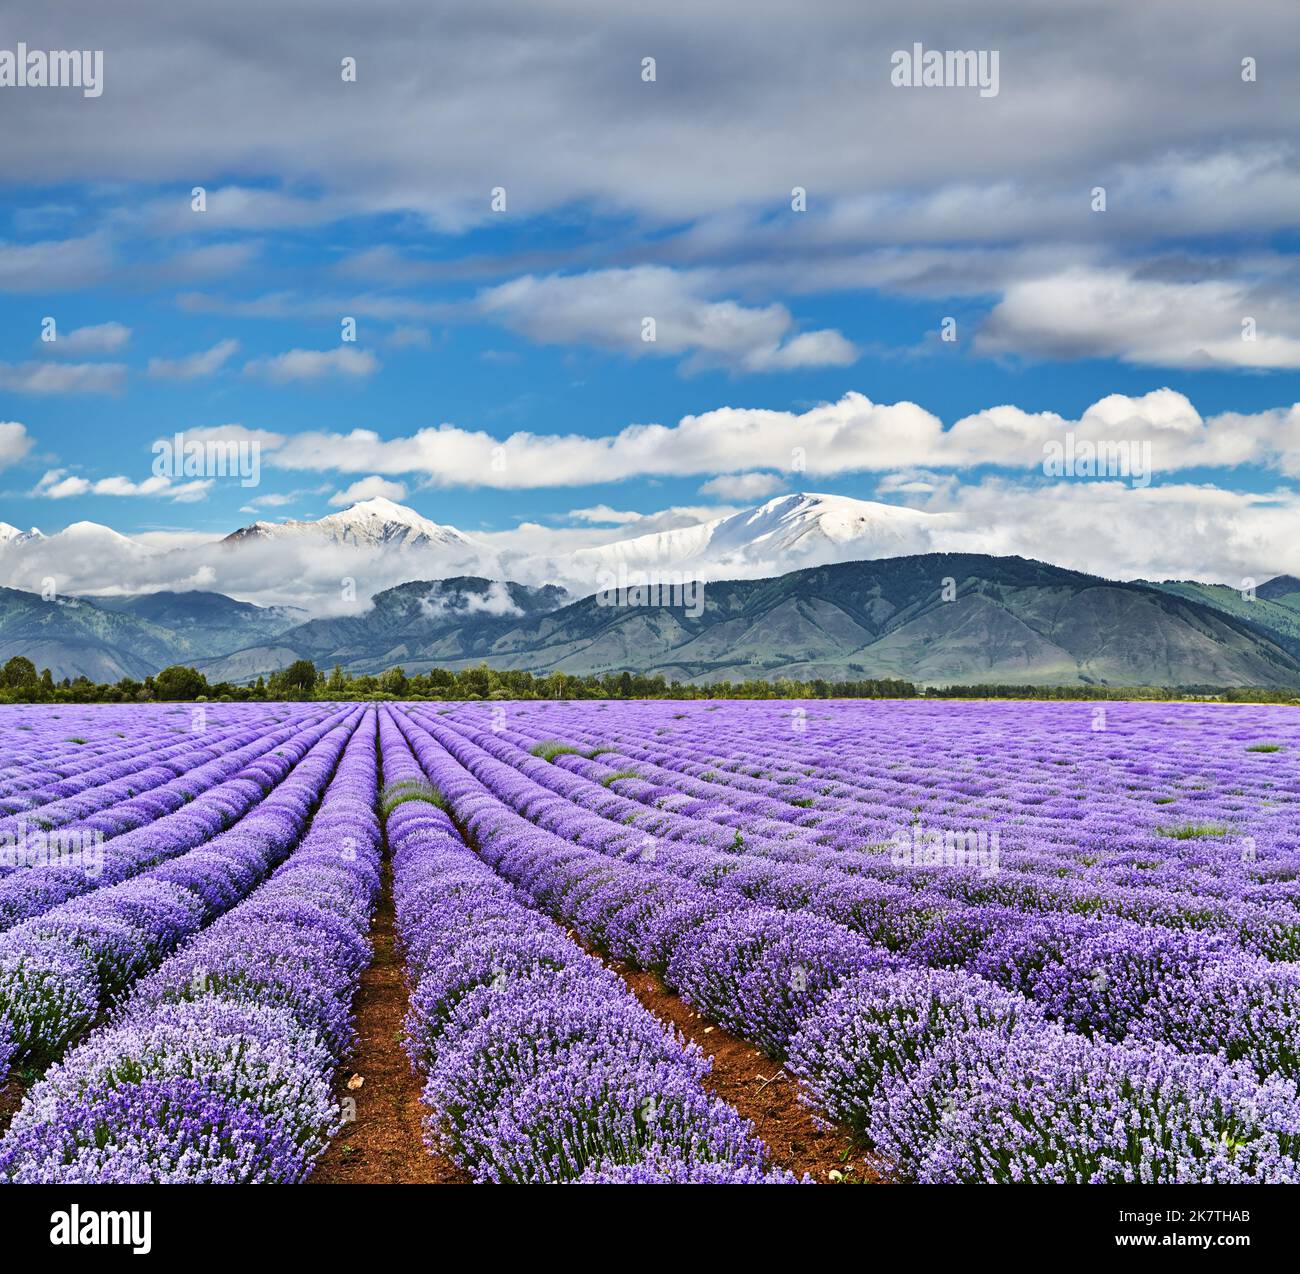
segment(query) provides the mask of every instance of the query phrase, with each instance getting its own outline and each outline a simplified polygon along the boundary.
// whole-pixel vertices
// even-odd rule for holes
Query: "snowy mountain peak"
[[[374,548],[431,548],[438,547],[475,550],[475,543],[453,527],[435,523],[409,508],[382,497],[376,497],[360,501],[339,512],[314,520],[290,520],[278,523],[258,521],[227,536],[228,543],[252,539],[298,539],[313,537],[328,543]]]
[[[773,499],[753,509],[719,520],[712,542],[717,546],[723,539],[747,543],[775,536],[784,547],[792,547],[810,535],[820,534],[835,543],[844,543],[872,535],[890,536],[905,528],[915,529],[933,522],[933,515],[901,506],[859,500],[849,497],[815,493],[798,493]]]
[[[105,525],[89,521],[79,521],[70,524],[50,538],[54,541],[73,542],[84,545],[101,544],[143,551],[145,547],[130,538]]]
[[[23,532],[17,527],[0,520],[0,548],[12,544],[24,544],[40,540],[45,538],[38,528],[33,527],[28,532]]]
[[[645,535],[573,553],[573,564],[587,570],[678,568],[697,570],[703,576],[777,574],[803,566],[929,551],[933,534],[948,524],[946,517],[899,506],[816,493],[798,493],[774,498],[759,506],[698,525]]]

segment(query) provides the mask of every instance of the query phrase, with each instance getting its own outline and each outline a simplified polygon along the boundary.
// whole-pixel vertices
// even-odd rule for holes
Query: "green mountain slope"
[[[485,649],[484,642],[502,626],[554,611],[569,597],[564,590],[553,584],[538,588],[477,577],[456,577],[437,581],[413,581],[376,594],[362,614],[312,620],[275,635],[276,640],[233,650],[229,655],[199,664],[210,680],[246,680],[284,666],[298,658],[309,658],[321,666],[340,663],[350,671],[380,671],[398,664],[416,670],[468,659]]]
[[[292,607],[261,607],[214,592],[163,592],[88,599],[101,609],[128,615],[165,629],[176,657],[189,659],[215,656],[276,637],[287,630],[303,623],[307,613]]]
[[[443,606],[439,598],[488,588],[488,580],[458,580],[409,584],[376,596],[372,612],[344,620],[317,621],[283,633],[273,645],[241,651],[214,663],[208,674],[243,680],[285,665],[292,657],[312,657],[321,666],[339,662],[351,673],[378,672],[399,662],[411,673],[435,666],[466,667],[485,660],[500,667],[581,673],[633,670],[700,683],[749,677],[901,677],[928,684],[971,683],[1262,686],[1300,685],[1300,658],[1237,616],[1169,590],[1111,581],[1025,559],[933,554],[811,568],[770,579],[707,583],[698,615],[678,606],[610,606],[593,596],[556,608],[551,594],[512,614]],[[517,585],[495,585],[517,600]]]
[[[1279,576],[1256,587],[1254,598],[1243,596],[1243,591],[1222,585],[1206,584],[1195,581],[1164,581],[1149,585],[1154,588],[1201,603],[1243,622],[1255,630],[1271,638],[1292,654],[1300,656],[1300,581],[1291,576]]]
[[[1186,582],[1161,585],[1118,583],[1020,558],[931,554],[811,568],[771,578],[704,584],[701,606],[603,604],[598,595],[569,603],[564,591],[470,577],[412,582],[378,593],[361,613],[291,624],[292,614],[248,606],[217,594],[166,594],[108,600],[64,599],[54,604],[15,590],[0,590],[0,658],[22,653],[60,676],[141,677],[175,661],[194,662],[212,680],[248,681],[302,658],[355,673],[378,673],[399,663],[410,672],[487,663],[539,672],[599,673],[629,670],[704,684],[721,679],[898,677],[926,684],[1078,684],[1204,686],[1300,686],[1300,613],[1285,601],[1296,591],[1285,583],[1249,603],[1232,590]]]
[[[40,595],[0,587],[0,662],[18,654],[30,658],[37,668],[49,667],[57,678],[85,676],[95,681],[115,681],[125,676],[141,678],[170,663],[173,649],[167,630],[132,616],[108,611],[82,599],[68,597],[46,602]]]
[[[172,663],[189,662],[271,637],[302,622],[302,613],[285,608],[261,608],[210,592],[162,593],[102,598],[61,597],[51,601],[20,590],[0,588],[0,662],[16,654],[29,657],[38,669],[48,667],[57,679],[85,676],[94,681],[111,682],[127,676],[139,680]]]

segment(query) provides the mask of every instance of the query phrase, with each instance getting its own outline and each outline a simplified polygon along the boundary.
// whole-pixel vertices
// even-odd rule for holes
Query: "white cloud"
[[[30,451],[33,443],[23,423],[12,422],[0,422],[0,469],[16,463],[24,458]]]
[[[1300,368],[1300,302],[1295,291],[1279,292],[1243,277],[1186,279],[1138,277],[1128,270],[1079,267],[1051,276],[1012,282],[976,334],[975,347],[979,352],[1049,358],[1116,358],[1127,363],[1175,368]],[[1252,339],[1242,339],[1246,320],[1253,325]]]
[[[31,494],[56,500],[88,495],[124,497],[135,496],[168,498],[177,503],[192,503],[204,498],[214,483],[210,478],[175,484],[170,477],[154,476],[138,482],[119,475],[93,480],[69,472],[63,468],[55,468],[44,473]]]
[[[776,474],[752,472],[718,476],[702,484],[698,490],[703,495],[735,500],[759,500],[787,486],[789,481]]]
[[[711,299],[712,281],[702,273],[677,271],[663,266],[641,266],[575,275],[523,276],[480,292],[475,303],[479,312],[542,344],[583,344],[632,356],[686,356],[685,371],[721,366],[744,372],[770,372],[822,366],[848,366],[859,356],[853,345],[834,329],[797,333],[791,313],[780,304],[749,308],[729,299]]]
[[[312,488],[291,490],[287,492],[269,492],[251,499],[248,505],[242,507],[239,512],[254,513],[263,508],[277,508],[290,506],[298,503],[305,498],[323,495],[329,491],[329,485]]]
[[[946,475],[922,469],[911,469],[894,473],[884,474],[875,482],[875,494],[879,496],[896,495],[913,496],[930,496],[954,490],[956,486],[956,478],[951,474]]]
[[[1198,578],[1238,585],[1247,578],[1261,580],[1282,572],[1300,574],[1300,496],[1295,491],[1233,492],[1212,485],[1184,483],[1136,490],[1121,482],[1068,480],[1051,483],[1001,477],[966,486],[951,484],[920,499],[934,519],[884,519],[907,529],[908,550],[1016,554],[1112,578]],[[622,527],[547,528],[527,521],[507,532],[478,535],[487,556],[452,560],[437,551],[387,554],[346,546],[321,545],[308,537],[251,545],[241,552],[196,533],[155,533],[146,540],[155,551],[142,558],[129,545],[100,536],[93,560],[84,553],[84,539],[55,537],[0,556],[0,584],[33,590],[45,575],[56,575],[70,592],[95,591],[110,577],[120,591],[190,586],[202,577],[210,588],[253,601],[297,604],[317,613],[340,613],[338,580],[347,575],[362,581],[367,594],[407,580],[472,573],[529,583],[558,582],[591,586],[591,573],[564,559],[575,551],[717,518],[733,509],[664,510]],[[807,554],[692,559],[692,571],[704,578],[751,576],[863,555],[861,543],[806,536]],[[94,484],[60,470],[46,476],[47,489],[66,482]]]
[[[401,349],[428,349],[431,345],[431,335],[427,328],[411,325],[401,325],[396,327],[388,334],[387,341],[390,346]]]
[[[345,489],[335,493],[329,500],[330,505],[339,507],[348,506],[362,500],[380,497],[399,502],[406,497],[407,491],[404,483],[387,480],[378,476],[373,475],[353,483]]]
[[[958,521],[942,547],[948,550],[1022,555],[1112,578],[1196,578],[1240,586],[1247,577],[1262,580],[1279,573],[1300,573],[1300,499],[1294,491],[1233,492],[1211,485],[1178,484],[1137,490],[1122,482],[1063,481],[1040,487],[1027,487],[1002,479],[990,479],[930,506],[950,510]]]
[[[97,233],[81,238],[23,243],[0,240],[0,290],[16,292],[43,292],[81,287],[97,283],[110,272],[111,256],[106,236]],[[12,131],[7,129],[6,140],[13,136]]]
[[[292,435],[246,430],[262,441],[264,464],[305,471],[421,476],[427,485],[519,489],[588,485],[632,478],[730,474],[757,469],[812,478],[913,468],[962,469],[983,465],[1033,469],[1043,465],[1045,444],[1072,431],[1080,440],[1150,442],[1155,475],[1199,467],[1267,466],[1292,477],[1300,473],[1300,404],[1252,413],[1229,412],[1203,419],[1184,395],[1165,388],[1139,397],[1111,395],[1093,404],[1075,422],[1050,412],[1030,413],[1010,405],[993,407],[958,420],[950,427],[915,403],[879,404],[856,392],[801,412],[726,407],[684,418],[675,425],[632,425],[606,436],[513,434],[503,439],[447,424],[389,440],[369,429],[340,434],[313,431]]]
[[[467,593],[461,598],[463,605],[453,607],[446,598],[426,596],[420,598],[420,608],[425,617],[437,623],[451,615],[482,615],[496,617],[515,616],[523,613],[511,597],[503,582],[492,580],[483,594]]]
[[[587,0],[551,7],[509,0],[455,14],[392,0],[381,28],[362,7],[337,6],[315,27],[247,0],[229,0],[217,14],[177,12],[163,29],[144,10],[122,14],[113,35],[132,54],[131,73],[115,82],[113,108],[71,116],[37,94],[17,95],[7,107],[6,172],[12,182],[139,181],[171,186],[139,219],[175,231],[314,225],[366,211],[413,211],[439,227],[458,228],[490,221],[484,155],[509,178],[511,209],[545,214],[583,204],[659,225],[743,206],[778,208],[795,181],[809,189],[811,205],[868,187],[923,198],[942,188],[988,187],[1011,196],[975,204],[989,227],[1050,202],[1044,198],[1157,167],[1161,156],[1231,155],[1292,144],[1300,87],[1283,69],[1296,65],[1300,44],[1288,0],[1262,0],[1228,9],[1220,0],[1144,5],[1098,0],[1063,7],[1056,25],[1029,21],[1027,0],[991,0],[976,11],[960,0],[932,0],[924,15],[950,48],[998,48],[1004,73],[999,97],[980,102],[959,91],[914,92],[889,85],[889,52],[919,37],[914,0],[817,6],[815,22],[791,6],[665,3],[657,8],[653,35],[660,83],[643,85],[635,72],[645,31],[640,11]],[[1216,162],[1203,181],[1153,180],[1147,215],[1218,222],[1224,229],[1294,222],[1295,197],[1285,180],[1215,181],[1242,170]],[[304,79],[283,74],[289,65],[337,66],[341,47],[359,50],[362,76],[340,121],[338,75]],[[11,0],[12,26],[31,40],[57,40],[57,27],[42,0]],[[194,173],[232,173],[230,186],[211,189],[205,223],[188,206]],[[1260,83],[1242,84],[1238,58],[1248,51],[1260,58]],[[210,64],[211,75],[178,85],[174,68]],[[1160,51],[1138,65],[1115,51]],[[266,173],[282,174],[284,189],[265,189]]]
[[[379,362],[372,353],[340,344],[337,348],[325,351],[294,349],[280,355],[252,360],[244,368],[245,374],[260,377],[279,384],[297,381],[309,381],[335,375],[359,379],[368,377],[378,370]]]
[[[155,357],[149,360],[147,372],[150,377],[162,379],[188,380],[216,374],[239,349],[239,341],[226,338],[204,351],[175,360]]]
[[[44,353],[62,355],[106,354],[115,352],[125,347],[130,341],[132,329],[118,322],[112,321],[101,324],[81,327],[65,333],[58,333],[57,328],[55,341],[38,341],[38,348]]]
[[[1076,481],[1037,487],[1003,479],[990,479],[932,500],[930,507],[947,515],[914,528],[914,550],[1016,554],[1112,578],[1200,578],[1233,584],[1283,572],[1300,573],[1300,497],[1293,491],[1242,493],[1192,484],[1135,490],[1122,483]],[[56,574],[72,592],[100,589],[107,572],[126,590],[182,586],[203,572],[210,588],[250,600],[301,605],[316,613],[338,613],[338,578],[353,575],[370,593],[406,580],[471,572],[529,583],[570,582],[579,589],[591,573],[565,568],[565,554],[644,532],[636,525],[602,537],[592,528],[564,532],[525,523],[508,533],[483,538],[501,555],[497,561],[453,563],[436,556],[388,555],[294,539],[235,552],[202,536],[155,534],[148,542],[158,551],[141,561],[127,553],[88,561],[76,543],[60,544],[58,537],[0,557],[0,584],[34,589],[44,575]],[[812,556],[796,560],[698,561],[691,568],[705,578],[749,576],[862,555],[859,547],[826,541],[811,543]]]
[[[572,510],[566,515],[572,520],[593,524],[607,524],[622,525],[639,521],[643,516],[640,512],[616,510],[606,504]]]
[[[127,367],[120,363],[70,363],[26,362],[19,364],[0,363],[0,387],[15,392],[35,394],[92,393],[101,394],[119,393],[125,386]]]

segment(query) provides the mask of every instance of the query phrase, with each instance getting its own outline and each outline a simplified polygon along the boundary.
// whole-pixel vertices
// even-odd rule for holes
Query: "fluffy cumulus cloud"
[[[567,516],[572,520],[582,523],[600,525],[626,525],[639,521],[643,515],[635,511],[617,510],[606,504],[570,510]]]
[[[1300,368],[1300,292],[1276,290],[1271,280],[1261,282],[1244,277],[1176,278],[1144,277],[1122,268],[1075,268],[1065,272],[1011,283],[979,330],[975,343],[980,352],[1055,358],[1115,358],[1128,363],[1179,368]]]
[[[25,427],[21,422],[0,422],[0,468],[14,464],[26,457],[32,448],[32,440]]]
[[[331,496],[329,505],[339,507],[345,507],[362,500],[380,497],[396,502],[405,499],[407,489],[403,483],[389,480],[373,475],[355,482]]]
[[[131,328],[115,320],[101,324],[84,326],[65,332],[54,329],[55,339],[39,341],[38,348],[44,353],[55,355],[89,355],[114,353],[126,347],[131,337]]]
[[[937,416],[911,401],[882,405],[857,392],[801,412],[726,407],[682,418],[676,425],[632,425],[606,436],[515,434],[501,438],[447,424],[404,437],[384,438],[370,429],[341,434],[312,431],[292,435],[244,430],[240,435],[261,440],[265,464],[293,470],[418,476],[429,486],[489,486],[507,489],[557,487],[621,481],[634,476],[747,475],[732,497],[723,476],[706,494],[746,499],[776,479],[895,472],[903,468],[966,469],[987,465],[1025,470],[1042,469],[1048,445],[1065,441],[1148,446],[1154,475],[1204,467],[1264,466],[1291,477],[1300,472],[1300,404],[1252,413],[1226,412],[1204,419],[1183,394],[1163,388],[1139,397],[1110,395],[1093,404],[1075,421],[1050,412],[1029,412],[1012,405],[995,406],[945,425]]]
[[[1067,481],[1031,488],[1002,479],[991,479],[961,490],[942,505],[951,511],[953,523],[944,536],[946,550],[1021,555],[1113,578],[1203,579],[1241,587],[1244,581],[1300,571],[1300,499],[1292,489],[1258,493],[1231,492],[1211,485],[1173,484],[1142,489],[1123,482]]]
[[[58,500],[88,495],[125,497],[136,496],[167,498],[178,503],[191,503],[204,498],[213,485],[213,479],[200,479],[178,483],[166,476],[154,476],[138,481],[119,475],[90,479],[62,468],[47,470],[38,481],[32,494],[39,497]]]
[[[521,615],[522,611],[511,597],[504,583],[500,581],[492,581],[483,593],[467,593],[453,600],[443,596],[425,596],[420,599],[420,608],[425,617],[434,622],[440,622],[452,615],[476,615],[503,617]]]
[[[707,277],[656,265],[598,271],[578,275],[524,276],[481,292],[477,301],[478,310],[541,344],[584,344],[635,356],[686,356],[683,366],[688,371],[719,365],[746,372],[772,372],[824,366],[846,366],[857,360],[857,350],[839,332],[828,329],[797,333],[791,313],[781,304],[753,307],[710,297]]]

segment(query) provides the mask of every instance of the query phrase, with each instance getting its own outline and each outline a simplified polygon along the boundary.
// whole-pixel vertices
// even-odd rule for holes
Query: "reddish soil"
[[[6,1083],[0,1083],[0,1134],[4,1133],[21,1103],[26,1091],[26,1085],[16,1078],[12,1078]]]
[[[354,1053],[337,1078],[338,1096],[356,1100],[356,1120],[348,1124],[320,1158],[308,1182],[315,1184],[467,1184],[471,1178],[447,1158],[428,1153],[423,1142],[421,1086],[400,1043],[408,998],[400,957],[396,951],[390,867],[385,862],[382,894],[370,934],[374,954],[371,964],[363,976],[355,1003],[358,1040]],[[363,1081],[359,1087],[348,1088],[355,1075]]]
[[[874,1166],[848,1129],[822,1126],[800,1099],[800,1082],[780,1065],[740,1039],[700,1016],[676,995],[666,989],[657,974],[629,969],[615,962],[607,961],[644,1005],[664,1021],[672,1023],[712,1059],[712,1069],[704,1086],[750,1120],[769,1151],[772,1163],[819,1183],[886,1183],[887,1178]]]
[[[666,989],[657,974],[630,968],[590,947],[575,931],[568,930],[568,937],[619,974],[641,1003],[662,1020],[675,1026],[711,1059],[713,1067],[703,1083],[709,1092],[727,1102],[752,1123],[767,1148],[772,1164],[819,1183],[886,1184],[890,1179],[856,1142],[851,1130],[818,1121],[800,1099],[800,1082],[779,1064],[715,1024],[701,1017],[676,995]],[[457,820],[457,827],[466,844],[478,852],[473,836]]]

